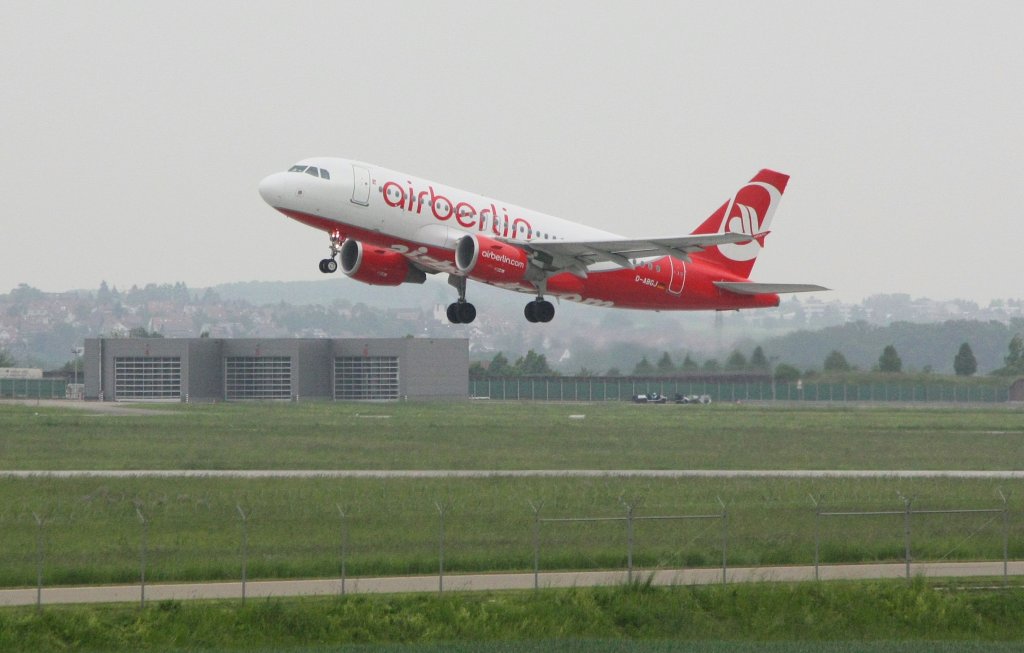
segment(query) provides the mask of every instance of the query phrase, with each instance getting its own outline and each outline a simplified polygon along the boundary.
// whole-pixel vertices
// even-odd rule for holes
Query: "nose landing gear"
[[[333,258],[324,258],[319,263],[319,268],[320,272],[325,273],[333,273],[337,270],[338,266],[337,261]]]
[[[323,273],[334,273],[338,268],[338,264],[336,258],[340,251],[343,240],[340,232],[336,230],[330,234],[330,257],[323,259],[319,262],[319,270]]]

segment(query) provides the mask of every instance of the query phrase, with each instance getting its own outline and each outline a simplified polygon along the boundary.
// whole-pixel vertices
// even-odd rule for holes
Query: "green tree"
[[[954,358],[954,370],[957,376],[972,376],[977,370],[977,362],[970,346],[967,342],[963,342]]]
[[[893,345],[888,345],[884,348],[879,360],[879,371],[886,373],[899,373],[902,369],[902,361]]]
[[[491,377],[504,377],[511,376],[513,372],[508,360],[502,352],[498,352],[492,359],[487,369],[487,375]]]
[[[750,360],[750,367],[757,370],[768,370],[769,366],[769,363],[762,348],[759,344],[753,351]]]
[[[672,374],[677,370],[668,352],[666,351],[659,360],[657,364],[657,374],[667,376]]]
[[[1024,374],[1024,339],[1018,332],[1010,341],[1008,348],[1008,354],[1004,359],[1005,366],[995,372],[995,374],[1009,376]]]
[[[549,376],[553,374],[553,370],[549,367],[545,354],[539,354],[532,349],[530,349],[525,356],[518,359],[513,368],[518,375],[525,376]]]
[[[16,363],[13,357],[4,349],[0,349],[0,367],[14,367]]]
[[[633,372],[633,376],[650,376],[654,374],[655,370],[654,366],[649,361],[645,355],[635,366]]]
[[[699,367],[698,363],[687,353],[680,367],[682,371],[689,372],[697,371]]]
[[[733,350],[726,362],[726,370],[743,370],[748,368],[748,362],[745,356],[738,350]]]
[[[824,362],[824,370],[827,372],[849,372],[852,368],[843,354],[837,350],[833,350],[826,358]]]
[[[720,365],[717,359],[712,358],[706,360],[703,364],[702,369],[706,372],[718,372],[720,369]]]
[[[606,372],[605,376],[610,377],[617,377],[622,376],[621,370],[617,367],[611,367]]]
[[[1016,334],[1011,340],[1008,346],[1008,355],[1004,358],[1007,368],[1020,368],[1024,361],[1024,342],[1020,334]]]
[[[128,334],[130,338],[163,338],[163,335],[156,331],[149,331],[144,327],[141,326],[130,329]]]
[[[487,372],[483,365],[480,361],[476,361],[471,363],[469,367],[469,377],[472,379],[481,379],[486,377]]]

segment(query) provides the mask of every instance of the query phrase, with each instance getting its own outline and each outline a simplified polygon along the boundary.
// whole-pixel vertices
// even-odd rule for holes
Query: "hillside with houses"
[[[763,342],[767,351],[773,338],[789,352],[794,333],[820,330],[852,323],[865,327],[836,333],[861,333],[898,324],[957,323],[968,338],[972,323],[1003,325],[985,337],[999,339],[1014,329],[1024,330],[1024,300],[995,300],[984,306],[968,301],[939,301],[896,294],[874,296],[854,305],[830,299],[826,295],[787,298],[775,309],[721,313],[660,313],[603,309],[562,302],[554,323],[530,326],[522,317],[522,305],[528,298],[481,285],[473,286],[474,299],[481,310],[477,322],[467,326],[450,325],[443,312],[454,293],[443,281],[433,280],[422,286],[381,289],[334,277],[327,280],[292,282],[254,282],[196,289],[182,283],[145,285],[121,289],[102,283],[98,289],[47,292],[21,284],[0,296],[0,347],[20,365],[54,370],[72,359],[72,350],[90,336],[124,337],[141,334],[168,337],[469,337],[472,357],[487,360],[498,351],[519,355],[531,349],[544,352],[552,364],[568,374],[581,368],[631,367],[636,360],[666,351],[681,360],[686,353],[698,358],[726,355],[729,350]],[[977,345],[975,349],[1005,351],[1005,341]],[[795,365],[814,366],[815,360],[794,360]]]

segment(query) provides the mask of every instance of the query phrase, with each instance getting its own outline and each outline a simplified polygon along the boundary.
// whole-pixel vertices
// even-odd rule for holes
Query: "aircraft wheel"
[[[537,306],[535,312],[538,321],[544,323],[550,322],[553,318],[555,314],[555,310],[554,305],[550,302],[545,300],[537,301]]]
[[[525,305],[524,312],[525,317],[528,322],[535,323],[538,321],[537,316],[537,302],[531,301]]]
[[[338,267],[338,262],[333,258],[325,259],[325,272],[330,273],[335,273]]]
[[[472,323],[475,319],[476,315],[476,310],[474,305],[467,302],[456,304],[456,311],[459,323],[466,324]]]
[[[454,324],[458,324],[460,323],[458,311],[458,304],[452,303],[448,305],[446,313],[450,323]]]

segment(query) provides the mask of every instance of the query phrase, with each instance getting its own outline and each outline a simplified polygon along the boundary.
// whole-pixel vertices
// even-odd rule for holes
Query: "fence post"
[[[534,589],[539,590],[539,561],[540,539],[540,512],[543,506],[543,500],[536,504],[531,500],[529,504],[534,513],[533,539],[534,559]]]
[[[44,554],[44,547],[43,530],[44,520],[34,511],[32,513],[37,525],[37,602],[36,600],[37,611],[41,611],[41,593],[43,580]]]
[[[904,515],[905,554],[905,568],[906,578],[910,580],[911,574],[910,568],[911,562],[911,506],[912,500],[899,493],[898,494],[903,501],[905,506]]]
[[[820,560],[819,556],[820,546],[820,523],[821,509],[818,500],[812,495],[808,495],[815,507],[815,545],[814,556],[815,578],[816,581],[820,580],[819,573],[819,568]]]
[[[247,516],[239,504],[235,504],[242,521],[242,588],[241,599],[244,607],[246,599],[247,573],[248,542],[247,529]]]
[[[716,497],[722,509],[722,514],[721,516],[723,521],[722,530],[722,582],[724,586],[727,582],[727,555],[728,533],[728,514],[726,506],[720,497]]]
[[[434,502],[439,514],[439,593],[443,592],[444,567],[445,553],[445,515],[451,507],[449,502],[443,504],[439,502]]]
[[[632,584],[633,574],[633,559],[634,537],[634,526],[633,522],[634,506],[626,503],[627,515],[627,581]]]
[[[1008,552],[1009,530],[1009,521],[1008,500],[1005,494],[999,488],[998,492],[1003,502],[1003,509],[1002,513],[1003,521],[1003,567],[1004,585],[1008,585]]]
[[[147,560],[148,538],[148,523],[140,509],[137,505],[135,509],[141,525],[142,531],[140,554],[140,609],[144,609],[145,605],[146,567]]]
[[[348,539],[348,534],[346,520],[346,514],[343,508],[339,504],[335,504],[340,517],[340,561],[341,583],[341,593],[343,597],[346,593],[346,559]]]

